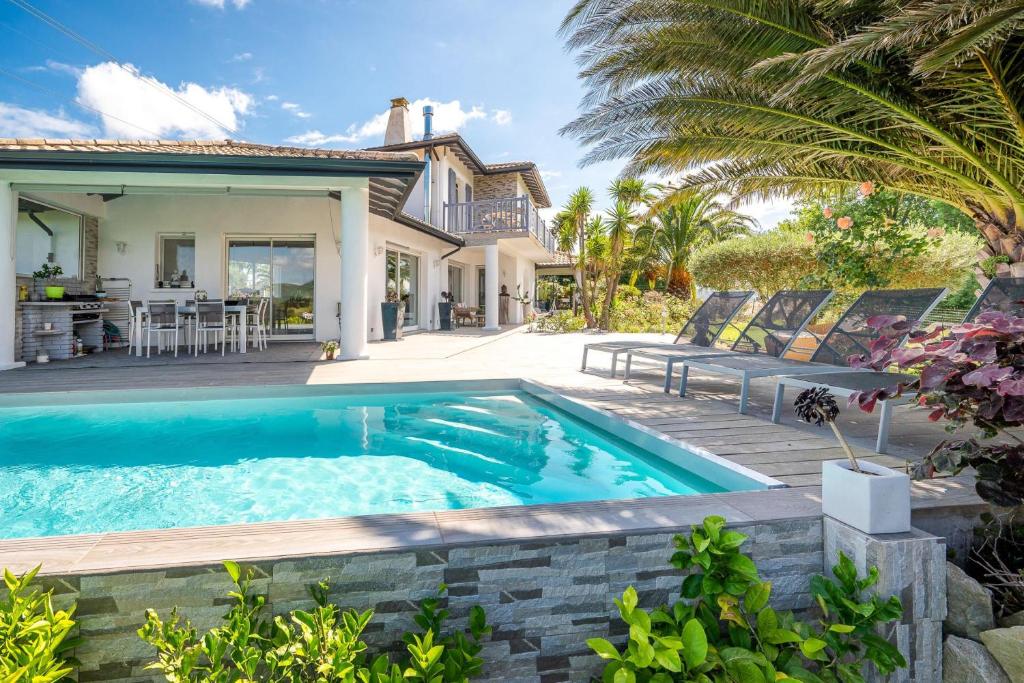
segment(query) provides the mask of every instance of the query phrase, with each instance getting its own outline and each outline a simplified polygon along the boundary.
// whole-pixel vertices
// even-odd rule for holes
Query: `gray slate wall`
[[[673,533],[667,532],[441,548],[437,549],[284,560],[257,564],[254,589],[266,593],[275,613],[310,605],[305,588],[323,577],[331,577],[333,598],[340,605],[363,609],[375,607],[377,614],[366,636],[376,646],[391,646],[405,629],[412,628],[416,602],[435,593],[440,582],[448,583],[452,624],[464,626],[470,605],[483,604],[496,631],[484,650],[486,682],[586,681],[603,668],[584,643],[590,637],[625,637],[612,600],[633,584],[646,608],[675,599],[682,577],[668,565]],[[84,645],[75,653],[82,663],[79,681],[156,681],[160,678],[143,668],[154,653],[135,636],[148,606],[166,615],[174,605],[201,630],[214,625],[227,610],[225,597],[230,581],[220,566],[192,567],[103,575],[50,577],[63,605],[77,598]],[[731,526],[751,536],[747,546],[765,578],[774,582],[773,603],[777,608],[803,610],[812,604],[807,591],[809,576],[823,570],[823,537],[820,517]]]

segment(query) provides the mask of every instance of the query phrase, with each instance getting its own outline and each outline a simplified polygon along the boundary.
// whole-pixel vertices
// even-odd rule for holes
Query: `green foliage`
[[[57,264],[51,264],[47,262],[42,264],[39,270],[33,272],[31,277],[35,280],[48,280],[60,277],[63,273],[62,267]]]
[[[611,312],[609,330],[632,333],[655,332],[675,333],[682,327],[697,305],[694,301],[655,291],[642,292],[633,286],[621,285]]]
[[[165,623],[153,609],[146,612],[146,624],[138,631],[140,638],[157,649],[157,659],[146,668],[159,670],[171,683],[228,683],[257,680],[273,683],[381,683],[466,681],[479,674],[484,662],[478,656],[482,638],[491,632],[479,605],[470,610],[469,633],[441,634],[449,614],[437,597],[424,600],[415,621],[423,632],[403,635],[408,656],[402,663],[393,663],[385,653],[371,658],[362,635],[374,616],[373,611],[342,610],[328,600],[329,585],[325,579],[309,589],[315,605],[311,611],[298,610],[271,618],[265,617],[266,597],[251,592],[252,571],[244,572],[236,562],[223,563],[236,588],[228,594],[234,601],[222,624],[201,635],[187,620],[183,622],[175,608]],[[439,597],[447,590],[442,584]]]
[[[536,326],[537,331],[556,333],[564,333],[581,331],[586,328],[586,319],[582,316],[578,315],[574,315],[572,311],[564,310],[554,312],[550,315],[541,317],[537,319]]]
[[[850,559],[842,554],[833,570],[836,582],[818,576],[811,579],[811,591],[823,611],[817,628],[798,620],[790,612],[778,612],[769,606],[772,584],[761,580],[754,562],[740,550],[748,536],[726,528],[725,518],[710,515],[687,536],[677,535],[671,565],[687,573],[681,585],[681,601],[647,611],[638,607],[639,597],[632,586],[615,603],[624,622],[629,626],[628,641],[622,650],[600,637],[586,642],[603,659],[609,660],[602,679],[608,683],[685,681],[699,683],[771,683],[777,681],[800,681],[804,683],[860,683],[864,664],[869,661],[884,675],[906,664],[896,648],[876,634],[877,626],[900,618],[903,611],[898,598],[862,597],[862,592],[877,582],[877,570],[871,569],[867,578],[859,579]]]
[[[994,279],[997,265],[1010,263],[1011,259],[1006,255],[996,255],[985,258],[979,262],[979,266],[985,276]]]
[[[690,263],[690,267],[698,284],[718,290],[739,289],[753,289],[764,302],[777,291],[796,288],[808,273],[816,272],[818,268],[815,245],[808,241],[803,235],[775,230],[749,236],[732,239],[705,247],[695,254]]]
[[[37,567],[19,577],[5,569],[4,574],[7,595],[0,600],[0,680],[4,683],[48,683],[66,678],[72,671],[72,667],[76,662],[65,654],[79,644],[80,639],[68,637],[75,625],[73,607],[67,610],[54,610],[52,603],[52,591],[43,592],[30,585],[41,567]]]

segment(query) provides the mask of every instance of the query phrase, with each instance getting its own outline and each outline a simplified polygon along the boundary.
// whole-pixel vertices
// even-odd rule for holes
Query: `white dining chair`
[[[255,309],[247,312],[247,316],[248,334],[254,348],[261,350],[267,349],[267,331],[266,320],[269,307],[269,298],[265,297],[260,297],[257,302]]]

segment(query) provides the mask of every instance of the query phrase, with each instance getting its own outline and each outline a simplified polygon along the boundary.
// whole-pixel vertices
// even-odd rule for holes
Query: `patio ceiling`
[[[228,141],[148,141],[0,139],[0,175],[22,191],[64,191],[100,195],[107,201],[128,194],[337,195],[337,191],[359,178],[369,178],[371,213],[395,219],[424,166],[413,153],[305,149]]]

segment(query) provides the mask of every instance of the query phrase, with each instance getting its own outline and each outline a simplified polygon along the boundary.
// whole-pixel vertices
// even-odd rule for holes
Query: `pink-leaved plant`
[[[916,375],[914,379],[880,389],[853,394],[849,402],[870,413],[878,401],[911,394],[919,405],[929,409],[929,420],[946,420],[949,433],[969,424],[979,429],[977,435],[961,440],[943,440],[917,467],[917,476],[929,477],[938,472],[958,473],[967,467],[973,467],[977,476],[977,493],[994,505],[1017,506],[1024,504],[1024,439],[1013,430],[1024,425],[1024,318],[997,311],[981,313],[974,322],[957,325],[949,329],[917,330],[902,316],[874,316],[867,323],[879,333],[866,354],[851,356],[848,362],[853,367],[884,371],[894,368]],[[909,332],[909,340],[906,346],[899,344]],[[1001,436],[1001,444],[986,440]]]

